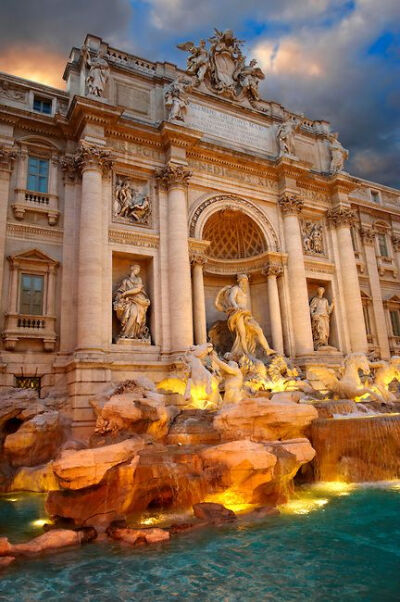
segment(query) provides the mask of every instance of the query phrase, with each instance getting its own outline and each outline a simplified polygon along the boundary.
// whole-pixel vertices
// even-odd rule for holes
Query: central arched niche
[[[216,259],[237,260],[258,256],[267,251],[267,245],[260,227],[247,214],[235,209],[222,209],[212,214],[205,224],[203,231],[203,239],[211,242],[207,252],[208,256]]]
[[[209,259],[204,271],[204,279],[207,325],[207,330],[218,320],[225,320],[226,316],[215,308],[214,302],[218,292],[223,286],[235,284],[236,280],[236,275],[241,272],[251,274],[249,285],[250,309],[268,337],[270,330],[268,303],[268,293],[266,277],[261,273],[261,266],[266,263],[266,254],[269,250],[269,246],[263,231],[254,219],[240,209],[227,207],[219,209],[210,214],[202,227],[202,239],[211,242],[206,252]]]

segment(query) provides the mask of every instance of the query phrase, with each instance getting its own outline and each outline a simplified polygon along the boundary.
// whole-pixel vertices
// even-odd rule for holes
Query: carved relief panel
[[[303,219],[301,222],[301,228],[304,254],[314,256],[326,256],[322,221],[317,221],[309,219]]]
[[[152,227],[152,204],[150,192],[150,186],[148,182],[144,182],[122,174],[115,176],[113,191],[113,204],[112,209],[113,221],[121,223],[148,227]]]

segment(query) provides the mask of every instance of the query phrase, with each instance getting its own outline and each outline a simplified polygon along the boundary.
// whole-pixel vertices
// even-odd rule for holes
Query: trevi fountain
[[[165,244],[168,262],[148,259],[156,244],[155,224],[164,209],[155,207],[153,188],[131,182],[129,170],[116,176],[111,211],[116,252],[113,280],[100,280],[108,260],[97,271],[95,255],[104,252],[96,236],[96,215],[85,216],[82,209],[76,311],[65,305],[66,322],[61,321],[60,356],[46,374],[54,375],[38,388],[33,374],[27,382],[6,380],[0,390],[1,493],[0,592],[23,600],[90,599],[318,600],[394,600],[399,558],[398,527],[400,482],[400,356],[384,345],[379,333],[380,354],[368,348],[356,271],[348,259],[349,224],[355,219],[340,195],[354,184],[343,168],[348,153],[320,122],[317,138],[324,141],[327,164],[318,177],[321,191],[325,177],[339,205],[327,212],[336,242],[334,246],[319,221],[297,221],[303,203],[290,189],[294,171],[311,167],[300,155],[300,136],[312,135],[313,124],[300,116],[273,117],[274,108],[259,97],[258,86],[264,75],[253,59],[248,64],[233,33],[216,31],[209,42],[179,44],[189,55],[186,71],[163,75],[165,109],[170,163],[156,175],[171,212]],[[190,175],[183,160],[206,105],[197,101],[208,96],[223,107],[243,103],[245,113],[275,123],[277,170],[286,171],[289,190],[279,197],[286,248],[284,255],[269,228],[271,247],[246,253],[259,239],[242,237],[242,253],[237,257],[223,256],[227,240],[212,238],[212,226],[205,222],[202,241],[194,226],[189,238],[193,268],[191,284],[186,213],[181,212]],[[111,114],[114,104],[105,100],[112,74],[123,63],[150,78],[150,64],[111,49],[90,35],[88,45],[73,51],[68,70],[80,69],[86,78],[76,101]],[[100,171],[111,159],[104,149],[91,147],[94,129],[75,155],[63,159],[69,195],[74,169],[82,169],[82,194],[94,199]],[[28,375],[31,317],[20,317],[16,305],[8,315],[4,335],[5,380],[13,371],[12,355],[19,352]],[[16,254],[11,274],[31,264],[47,286],[46,298],[54,313],[55,293],[51,279],[57,267],[48,254]],[[210,211],[215,201],[203,194],[202,201],[210,219],[217,215],[227,231],[241,208],[238,198],[216,200],[217,214]],[[52,355],[58,336],[48,315],[37,320],[36,344]],[[96,338],[104,321],[113,325],[111,351],[99,350]],[[340,255],[343,273],[337,286],[329,252]],[[65,271],[61,296],[67,296],[76,276]],[[260,309],[264,283],[270,312],[268,321]],[[70,334],[77,327],[75,356],[68,357]],[[267,134],[260,124],[244,141],[247,151],[252,137]],[[68,239],[63,246],[74,270],[74,252]],[[147,256],[132,250],[142,235]],[[305,261],[315,269],[306,289]],[[168,323],[170,348],[161,341]],[[96,378],[112,366],[111,378]],[[242,162],[237,144],[231,155]]]

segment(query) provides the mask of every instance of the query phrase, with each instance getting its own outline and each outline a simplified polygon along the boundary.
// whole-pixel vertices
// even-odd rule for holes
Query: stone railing
[[[56,341],[55,320],[55,316],[42,316],[26,314],[7,313],[5,316],[5,327],[3,333],[3,337],[5,349],[13,352],[19,340],[29,339],[42,341],[45,351],[54,351]]]
[[[15,189],[15,202],[11,205],[16,219],[23,220],[26,212],[30,212],[43,213],[47,215],[48,223],[52,226],[57,224],[60,213],[58,206],[58,196],[52,194],[33,191],[22,189]]]

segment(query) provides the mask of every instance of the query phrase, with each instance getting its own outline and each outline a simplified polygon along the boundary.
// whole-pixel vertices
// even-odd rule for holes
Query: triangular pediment
[[[396,303],[400,304],[400,296],[396,294],[395,294],[390,297],[386,299],[386,301],[392,303]]]
[[[32,248],[34,249],[29,250],[10,256],[9,259],[12,262],[37,262],[55,265],[59,263],[42,251],[36,248]]]

